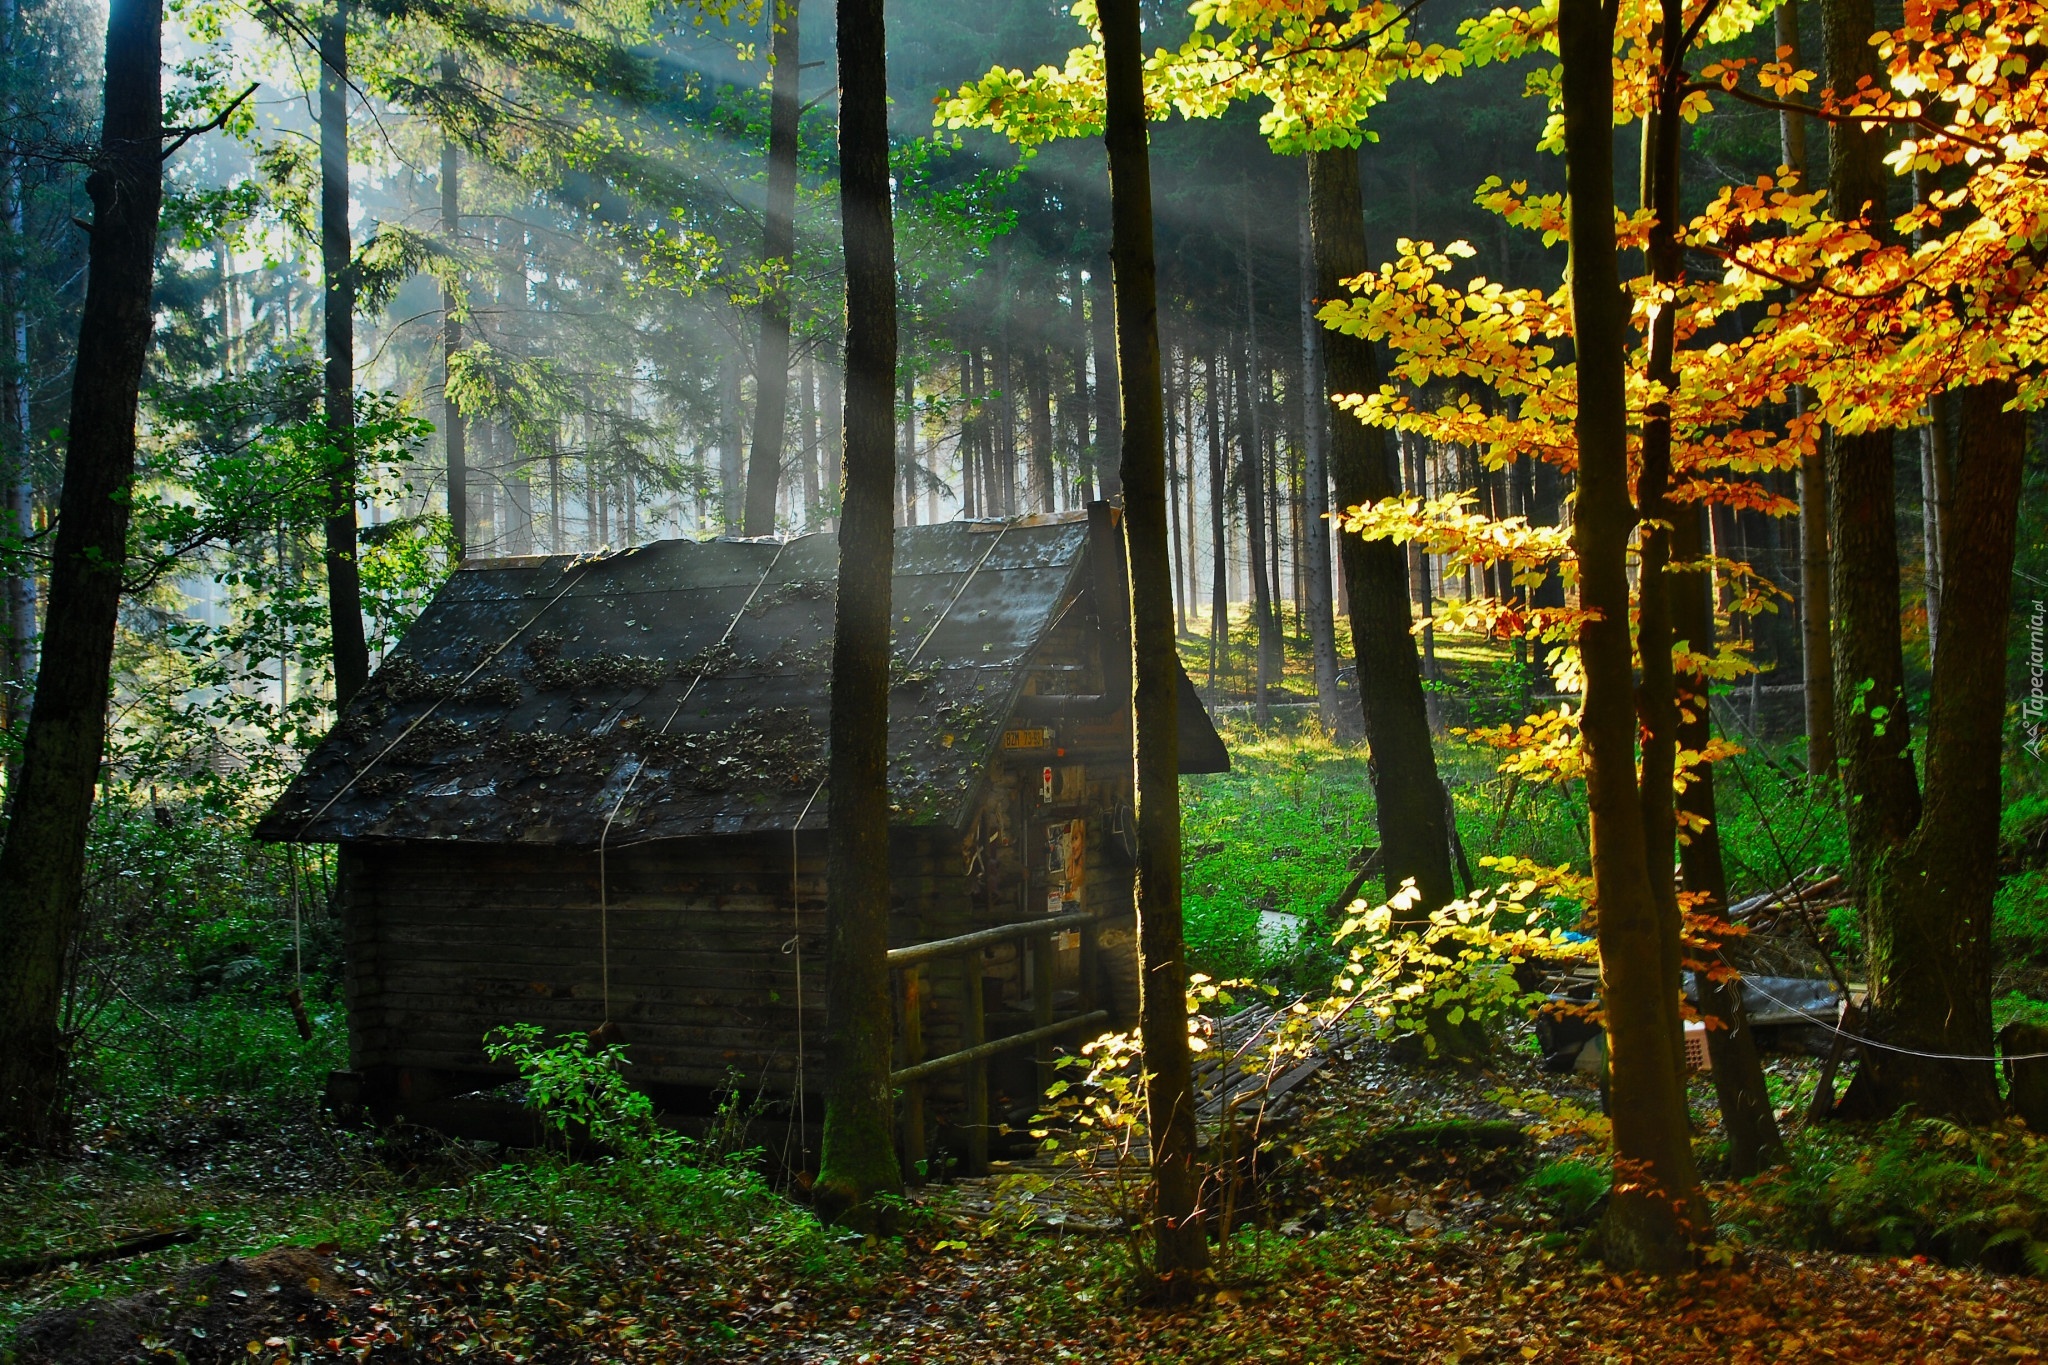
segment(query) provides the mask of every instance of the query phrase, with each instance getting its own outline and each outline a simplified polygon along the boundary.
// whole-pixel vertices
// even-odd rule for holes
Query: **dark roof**
[[[256,830],[260,838],[299,842],[423,839],[617,846],[657,838],[781,830],[822,827],[829,668],[836,595],[836,538],[814,534],[786,541],[666,541],[602,559],[552,557],[482,562],[455,572]],[[897,822],[962,824],[1039,643],[1088,582],[1087,521],[1032,525],[962,522],[897,530],[893,592],[897,683],[891,694],[890,783]],[[1214,743],[1205,716],[1196,725]]]

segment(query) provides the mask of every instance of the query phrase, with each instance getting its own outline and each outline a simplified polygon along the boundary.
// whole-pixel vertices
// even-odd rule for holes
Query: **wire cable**
[[[611,1023],[609,988],[607,841],[617,816],[645,770],[645,760],[635,757],[632,771],[607,815],[598,844],[600,907],[601,1001],[603,1018],[600,1027]],[[779,541],[769,563],[715,644],[701,655],[703,662],[655,736],[665,736],[685,705],[689,702],[697,685],[710,673],[718,654],[729,642],[737,627],[775,570],[789,541]]]

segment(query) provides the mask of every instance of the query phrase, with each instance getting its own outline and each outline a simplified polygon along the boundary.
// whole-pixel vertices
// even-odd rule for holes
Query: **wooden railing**
[[[1050,1045],[1056,1037],[1108,1022],[1108,1013],[1093,1006],[1096,917],[1079,912],[1008,924],[888,951],[888,965],[898,973],[904,1065],[891,1073],[892,1084],[901,1089],[902,1146],[907,1176],[914,1180],[927,1156],[925,1137],[925,1084],[929,1078],[956,1069],[967,1068],[965,1130],[969,1174],[981,1174],[987,1171],[989,1134],[987,1061],[998,1055],[1032,1046],[1038,1050],[1040,1088],[1052,1082]],[[985,1039],[984,983],[976,962],[965,963],[961,1049],[936,1058],[924,1058],[924,964],[945,958],[975,954],[988,947],[1021,940],[1030,951],[1033,992],[1033,1028],[994,1040]],[[1079,1011],[1062,1020],[1053,1018],[1053,936],[1071,928],[1081,933]]]

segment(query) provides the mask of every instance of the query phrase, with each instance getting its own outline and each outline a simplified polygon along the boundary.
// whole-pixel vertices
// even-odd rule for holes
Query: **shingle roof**
[[[454,574],[258,827],[259,838],[299,842],[424,839],[614,846],[656,838],[792,829],[822,781],[836,584],[836,539],[815,535],[777,541],[667,541],[595,561],[561,557],[485,562]],[[1038,644],[1086,582],[1088,524],[1079,520],[1037,525],[954,523],[898,530],[893,592],[898,683],[891,693],[890,786],[899,822],[961,824]],[[825,802],[819,795],[804,828],[822,828]]]

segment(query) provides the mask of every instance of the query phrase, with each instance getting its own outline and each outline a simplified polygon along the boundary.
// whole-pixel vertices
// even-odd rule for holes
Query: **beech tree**
[[[1168,1279],[1206,1268],[1208,1252],[1201,1207],[1182,919],[1178,730],[1179,672],[1169,547],[1163,383],[1159,341],[1151,184],[1138,0],[1103,0],[1099,7],[1105,58],[1104,138],[1108,151],[1112,212],[1112,262],[1121,421],[1119,480],[1123,491],[1134,663],[1135,806],[1138,829],[1137,911],[1140,940],[1141,1031],[1155,1200],[1153,1237],[1154,1270]]]
[[[841,107],[839,141],[846,286],[844,453],[829,738],[827,953],[828,997],[827,1090],[823,1148],[815,1197],[828,1219],[862,1218],[874,1194],[900,1191],[901,1178],[892,1135],[893,1100],[889,1077],[893,1020],[887,962],[889,867],[888,723],[893,551],[897,329],[883,0],[838,0],[837,37]]]
[[[59,524],[49,571],[48,612],[40,667],[0,863],[0,1139],[33,1147],[49,1141],[61,1128],[67,1044],[57,1025],[65,958],[79,915],[86,839],[104,746],[114,637],[126,563],[140,382],[152,329],[151,301],[162,184],[162,0],[111,0],[108,17],[102,133],[86,183],[94,208],[84,311],[80,322]]]
[[[1558,33],[1569,209],[1570,299],[1578,389],[1575,429],[1579,475],[1577,514],[1572,532],[1583,616],[1576,639],[1586,682],[1581,733],[1584,746],[1617,1177],[1602,1233],[1610,1266],[1670,1273],[1691,1265],[1691,1241],[1708,1227],[1692,1159],[1679,1040],[1678,924],[1660,903],[1659,886],[1669,887],[1668,866],[1653,859],[1643,789],[1658,779],[1647,765],[1638,785],[1627,543],[1637,515],[1629,488],[1626,308],[1617,262],[1613,169],[1615,0],[1559,0]],[[1668,632],[1644,639],[1645,692],[1653,687],[1649,656],[1662,645],[1661,680],[1669,688]]]

